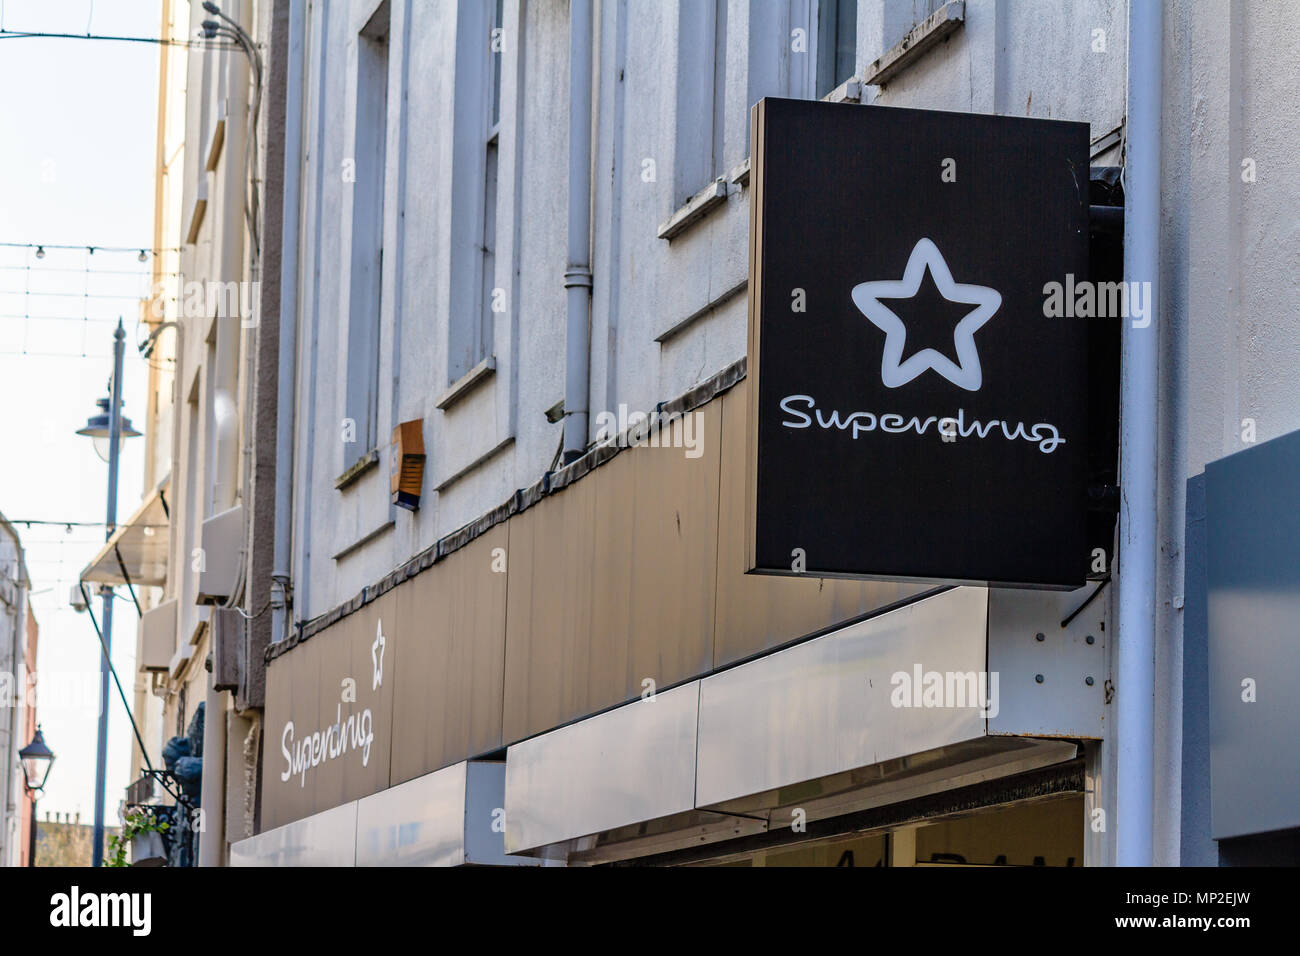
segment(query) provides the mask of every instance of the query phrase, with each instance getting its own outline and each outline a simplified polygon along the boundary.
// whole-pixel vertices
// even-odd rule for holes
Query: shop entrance
[[[755,851],[701,863],[710,866],[869,867],[900,866],[1082,866],[1084,855],[1085,808],[1083,795],[1075,793],[1026,803],[990,807],[978,811],[873,833],[858,833]]]

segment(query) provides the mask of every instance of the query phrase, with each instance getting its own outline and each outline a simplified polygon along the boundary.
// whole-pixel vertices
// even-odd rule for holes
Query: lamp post
[[[29,850],[28,867],[35,867],[37,839],[37,795],[42,791],[49,774],[55,756],[45,743],[41,729],[39,724],[31,742],[18,752],[23,773],[25,790],[31,795],[31,824],[29,838]]]
[[[125,332],[120,319],[114,334],[114,367],[107,404],[102,399],[98,401],[102,413],[91,417],[77,433],[94,438],[97,454],[108,463],[108,488],[106,518],[106,539],[115,532],[120,447],[123,440],[140,434],[121,413],[122,403],[122,381]],[[100,671],[100,705],[97,743],[92,866],[99,867],[103,861],[104,822],[111,639],[113,589],[103,584],[100,589],[102,601],[102,657]],[[106,439],[108,448],[102,447]]]

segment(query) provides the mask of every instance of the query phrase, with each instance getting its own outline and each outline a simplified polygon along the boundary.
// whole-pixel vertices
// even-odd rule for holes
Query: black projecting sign
[[[1052,317],[1044,287],[1077,285],[1088,280],[1088,125],[1078,123],[766,98],[753,109],[749,365],[749,568],[766,573],[918,579],[1045,587],[1080,586],[1088,570],[1086,544],[1087,319]]]

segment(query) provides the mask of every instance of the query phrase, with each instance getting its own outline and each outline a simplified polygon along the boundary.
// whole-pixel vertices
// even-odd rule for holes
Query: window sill
[[[191,212],[186,241],[186,245],[195,245],[204,220],[208,201],[208,185],[210,177],[207,173],[198,178],[196,185],[196,193]]]
[[[224,101],[219,108],[220,112],[211,136],[205,164],[205,170],[211,172],[216,170],[222,151],[224,143],[226,122],[224,114]]]
[[[379,526],[356,541],[350,544],[332,556],[332,560],[337,562],[343,560],[378,538],[395,527],[395,521],[389,520]]]
[[[495,356],[489,356],[481,361],[455,382],[451,384],[438,400],[435,406],[441,410],[446,411],[467,395],[481,383],[495,374]]]
[[[821,101],[831,103],[861,103],[862,81],[855,77],[851,77],[823,97]]]
[[[694,195],[659,227],[658,238],[670,241],[685,231],[691,226],[705,217],[709,211],[725,202],[728,194],[728,177],[724,176],[714,180]]]
[[[662,346],[667,342],[715,311],[735,297],[747,291],[748,287],[747,279],[723,292],[705,305],[668,329],[655,338],[655,342]]]
[[[884,86],[897,75],[923,57],[926,52],[936,46],[964,23],[964,0],[951,0],[932,15],[912,28],[902,39],[868,68],[862,81],[865,85]]]
[[[734,168],[727,175],[729,181],[743,188],[748,186],[750,177],[751,165],[751,159],[747,157],[739,165]]]
[[[378,465],[379,457],[378,450],[372,450],[363,455],[340,475],[334,482],[336,490],[342,490],[355,483],[366,473]]]

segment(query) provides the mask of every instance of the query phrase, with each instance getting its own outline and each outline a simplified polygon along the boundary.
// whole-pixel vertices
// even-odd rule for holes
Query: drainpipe
[[[227,754],[227,731],[226,692],[214,690],[209,676],[205,699],[201,788],[200,801],[202,812],[203,827],[199,835],[197,865],[201,867],[220,867],[225,865],[226,827],[225,808]],[[210,636],[213,624],[209,624]]]
[[[1157,426],[1159,355],[1158,292],[1161,160],[1162,47],[1163,43],[1162,3],[1130,0],[1128,7],[1128,78],[1127,153],[1124,177],[1125,194],[1124,279],[1129,282],[1149,283],[1148,317],[1142,327],[1126,318],[1122,338],[1120,481],[1122,496],[1118,566],[1117,726],[1114,738],[1117,749],[1115,826],[1117,863],[1127,866],[1149,866],[1153,864],[1155,603],[1157,550]]]
[[[302,154],[303,86],[306,0],[290,0],[285,127],[279,341],[277,377],[276,460],[274,495],[274,543],[271,594],[273,643],[287,639],[291,629],[290,589],[294,446],[294,413],[299,264],[299,208]]]
[[[567,264],[564,278],[567,300],[566,350],[563,449],[562,463],[567,464],[584,455],[587,446],[590,390],[590,322],[592,275],[590,266],[593,31],[593,0],[570,0],[569,206]]]
[[[213,416],[216,434],[214,448],[215,464],[211,489],[210,514],[214,515],[235,507],[239,496],[240,458],[240,367],[247,358],[241,355],[243,338],[239,313],[244,299],[241,291],[236,297],[234,315],[217,314],[216,323],[215,387]],[[222,205],[218,222],[214,272],[221,283],[244,278],[245,228],[244,205],[249,174],[244,162],[249,134],[243,114],[250,102],[250,73],[253,65],[231,60],[226,99],[231,113],[226,119],[225,161],[221,167],[224,181],[221,187]],[[234,5],[237,12],[242,13],[241,5]]]

